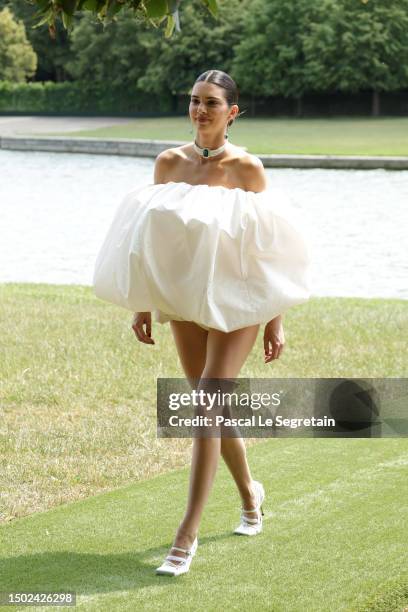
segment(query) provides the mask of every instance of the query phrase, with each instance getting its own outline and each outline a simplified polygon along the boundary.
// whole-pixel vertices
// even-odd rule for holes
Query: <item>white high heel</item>
[[[180,551],[186,553],[187,557],[184,558],[179,556],[173,555],[168,555],[165,559],[161,566],[156,569],[156,574],[164,575],[177,576],[181,574],[188,573],[192,559],[196,552],[198,545],[197,536],[189,550],[174,546],[173,545],[172,549]],[[180,562],[176,564],[172,561],[177,561]]]
[[[264,514],[262,504],[265,498],[265,493],[263,485],[257,481],[253,481],[253,483],[257,500],[256,507],[251,510],[245,510],[241,507],[241,522],[238,528],[234,532],[235,534],[252,536],[258,534],[262,531]],[[244,512],[257,512],[257,518],[250,518],[245,515]]]

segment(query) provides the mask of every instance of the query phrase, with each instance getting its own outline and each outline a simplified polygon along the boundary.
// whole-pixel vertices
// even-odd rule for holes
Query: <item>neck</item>
[[[208,149],[215,150],[225,145],[224,150],[217,154],[211,157],[204,157],[198,153],[197,154],[198,160],[200,164],[206,164],[218,162],[226,155],[226,149],[228,146],[228,139],[225,138],[224,135],[208,136],[203,136],[198,133],[195,138],[195,142],[199,147]]]
[[[225,143],[227,139],[225,139],[224,134],[201,134],[198,130],[197,132],[195,140],[198,146],[202,147],[200,148],[216,149],[220,147]]]

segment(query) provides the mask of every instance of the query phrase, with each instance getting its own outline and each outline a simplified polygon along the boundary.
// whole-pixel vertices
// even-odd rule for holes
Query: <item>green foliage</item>
[[[166,14],[167,10],[167,0],[145,0],[144,4],[145,4],[147,16],[152,19],[161,17]]]
[[[0,10],[7,5],[17,18],[25,23],[27,37],[37,55],[38,61],[35,80],[40,81],[45,81],[49,80],[58,81],[63,81],[67,79],[68,75],[65,69],[65,64],[72,56],[69,37],[63,26],[59,21],[56,25],[55,39],[52,39],[48,34],[48,28],[46,24],[38,28],[33,28],[35,21],[34,15],[37,9],[26,0],[0,0]],[[78,15],[75,19],[75,23],[79,23],[82,17]]]
[[[121,88],[124,92],[130,88],[138,91],[165,97],[170,93],[186,93],[199,73],[213,66],[229,72],[233,55],[232,46],[238,42],[242,30],[245,13],[242,9],[248,3],[241,0],[221,0],[219,14],[214,28],[214,19],[202,5],[201,0],[194,0],[186,6],[183,15],[185,20],[182,30],[170,40],[164,38],[160,29],[151,29],[141,20],[136,20],[130,10],[124,9],[114,22],[105,27],[96,21],[89,15],[84,16],[71,35],[71,50],[74,57],[64,66],[72,78]]]
[[[87,102],[91,100],[97,91],[101,91],[102,101],[97,108],[131,109],[143,98],[149,109],[171,110],[171,95],[188,94],[196,77],[208,68],[218,68],[231,74],[237,83],[241,94],[254,96],[281,96],[298,99],[298,114],[301,114],[300,100],[305,94],[315,92],[397,91],[408,87],[408,0],[396,0],[390,4],[385,0],[267,0],[220,0],[216,3],[203,0],[167,0],[167,7],[174,19],[170,22],[158,16],[161,4],[133,1],[131,7],[123,0],[109,0],[104,20],[100,15],[103,0],[81,0],[75,5],[64,0],[65,14],[71,20],[72,30],[69,36],[61,23],[56,21],[54,40],[47,35],[47,23],[35,29],[35,7],[24,0],[0,0],[0,10],[6,6],[26,25],[28,38],[38,58],[38,68],[34,79],[59,81],[74,80],[85,84]],[[177,27],[179,5],[181,28]],[[45,8],[49,0],[38,0]],[[116,108],[112,101],[115,94],[117,98]],[[171,40],[162,35],[172,33]],[[151,16],[146,20],[147,6]]]
[[[9,80],[15,82],[25,82],[27,78],[32,77],[35,72],[37,64],[37,57],[30,44],[26,36],[24,23],[15,20],[13,15],[9,8],[4,8],[0,12],[0,80]]]
[[[281,95],[289,97],[301,97],[305,92],[324,91],[393,90],[408,87],[408,0],[396,0],[390,4],[387,0],[304,0],[294,0],[290,2],[253,0],[241,41],[235,48],[234,71],[243,89],[257,95]]]
[[[316,4],[316,17],[311,25],[310,35],[304,38],[304,50],[307,61],[307,70],[310,87],[316,90],[333,90],[355,92],[361,90],[390,91],[408,87],[408,0],[393,0],[392,4],[385,0],[358,2],[354,0],[324,0]]]
[[[80,83],[58,83],[48,82],[42,83],[16,84],[8,82],[0,82],[0,110],[5,111],[30,112],[37,112],[46,111],[50,112],[67,111],[70,109],[74,112],[83,103],[84,93]]]
[[[66,63],[66,70],[71,77],[77,80],[87,81],[105,86],[108,82],[110,88],[121,88],[125,97],[130,90],[137,90],[137,80],[144,72],[146,68],[147,57],[146,52],[140,41],[143,34],[148,28],[139,20],[133,18],[130,11],[125,8],[116,21],[105,27],[90,15],[85,15],[79,24],[74,30],[71,36],[72,59]]]
[[[174,36],[170,41],[164,38],[157,32],[146,32],[139,40],[140,45],[144,48],[147,60],[143,76],[138,79],[138,86],[145,91],[161,95],[168,91],[174,93],[188,93],[192,85],[199,74],[211,68],[220,69],[231,74],[233,55],[233,47],[241,38],[248,5],[251,3],[247,0],[219,0],[217,21],[202,7],[201,0],[193,0],[184,7],[181,32]]]
[[[234,49],[233,71],[240,84],[242,90],[258,95],[272,96],[279,95],[296,97],[303,94],[306,87],[304,71],[305,67],[302,39],[309,27],[312,5],[321,0],[293,0],[289,2],[281,2],[281,0],[270,0],[266,3],[262,0],[254,0],[251,4],[250,10],[245,21],[245,26],[239,42]]]
[[[52,82],[22,83],[0,82],[0,111],[29,113],[33,112],[54,113],[124,113],[146,112],[147,108],[150,112],[169,112],[171,108],[171,96],[166,96],[158,102],[142,92],[133,89],[125,90],[119,87],[111,87],[107,88],[104,82],[81,81],[57,83]]]
[[[38,9],[36,14],[37,26],[47,23],[50,35],[54,39],[58,21],[61,17],[64,28],[71,32],[73,25],[73,18],[81,11],[89,11],[105,25],[115,19],[115,15],[125,8],[130,9],[136,17],[141,18],[144,22],[156,27],[164,20],[166,20],[166,26],[164,30],[165,37],[171,37],[176,23],[178,31],[179,15],[178,8],[182,0],[31,0]],[[200,0],[201,4],[215,17],[217,13],[217,0]]]

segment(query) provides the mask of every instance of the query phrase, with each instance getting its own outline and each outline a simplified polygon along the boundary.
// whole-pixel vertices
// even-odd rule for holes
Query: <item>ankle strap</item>
[[[171,549],[177,550],[183,552],[187,554],[191,554],[191,550],[189,550],[182,548],[174,546],[172,546]]]
[[[242,515],[241,521],[247,524],[258,524],[259,522],[259,520],[254,518],[250,518],[243,516]]]
[[[171,564],[172,565],[176,565],[176,566],[178,565],[172,562],[174,561],[178,561],[180,565],[186,562],[187,559],[186,558],[182,558],[174,555],[168,555],[165,560],[167,562]]]

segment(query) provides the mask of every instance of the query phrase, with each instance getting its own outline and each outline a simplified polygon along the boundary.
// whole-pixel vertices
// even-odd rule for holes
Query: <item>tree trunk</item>
[[[58,83],[63,81],[63,70],[61,66],[60,65],[56,65],[55,68],[55,81]]]
[[[300,96],[296,98],[296,117],[302,117],[303,113],[303,100],[302,96]]]
[[[372,94],[372,116],[379,116],[380,114],[380,93],[377,91],[373,91]]]
[[[256,104],[255,97],[252,93],[251,95],[251,116],[253,117],[255,116],[256,108]]]

